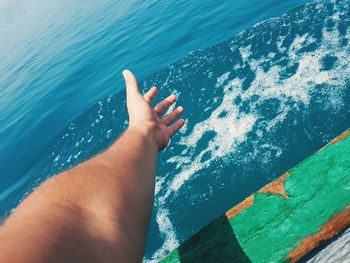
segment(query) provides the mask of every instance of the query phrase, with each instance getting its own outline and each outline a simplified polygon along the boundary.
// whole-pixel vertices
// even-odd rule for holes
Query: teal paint
[[[282,262],[291,251],[299,246],[302,239],[319,231],[322,225],[326,223],[332,216],[341,211],[350,204],[350,192],[347,188],[350,184],[350,136],[334,145],[330,144],[324,149],[308,158],[294,168],[290,170],[291,175],[285,179],[285,189],[289,199],[285,199],[280,195],[255,193],[254,204],[230,220],[231,225],[234,230],[243,249],[253,262]]]
[[[303,239],[318,233],[323,225],[350,205],[350,136],[348,131],[320,151],[309,157],[289,171],[290,175],[284,180],[284,189],[288,197],[286,198],[280,194],[258,192],[254,194],[254,201],[240,212],[229,219],[224,215],[207,226],[167,256],[162,262],[212,262],[220,260],[239,262],[290,262],[289,253],[300,246]]]

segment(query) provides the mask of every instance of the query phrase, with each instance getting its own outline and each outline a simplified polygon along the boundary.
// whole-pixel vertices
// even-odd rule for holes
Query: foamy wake
[[[278,54],[272,53],[258,59],[253,59],[253,51],[250,45],[242,47],[231,46],[232,51],[239,50],[244,65],[237,64],[232,70],[217,78],[216,88],[221,88],[225,91],[222,103],[216,108],[212,110],[210,117],[203,121],[194,125],[192,133],[181,138],[179,144],[187,148],[178,156],[174,156],[166,161],[176,165],[177,174],[170,173],[164,178],[157,178],[156,197],[157,214],[156,219],[164,241],[162,246],[148,261],[157,261],[179,245],[167,206],[173,196],[190,178],[194,178],[200,170],[207,168],[217,158],[223,159],[228,158],[245,139],[250,132],[263,133],[275,128],[284,121],[289,112],[298,110],[302,107],[307,108],[314,93],[318,93],[317,86],[323,84],[327,84],[327,100],[324,104],[335,110],[343,104],[343,96],[345,85],[350,75],[349,59],[349,43],[345,46],[339,45],[343,39],[337,28],[341,11],[337,11],[333,16],[334,26],[322,29],[323,39],[316,50],[311,52],[300,51],[306,46],[317,42],[314,38],[307,33],[303,35],[297,35],[289,48],[281,47],[285,37],[279,37],[277,45],[283,56],[289,58],[289,66],[298,63],[296,73],[288,77],[284,76],[286,66],[281,66],[275,63],[265,72],[263,65],[272,61]],[[258,106],[270,99],[275,99],[279,101],[279,112],[275,118],[267,121],[259,113]],[[232,73],[248,65],[255,73],[255,78],[248,89],[244,89],[243,84],[245,80],[238,77],[231,78]],[[194,151],[195,147],[206,132],[215,132],[215,137],[211,139],[207,147],[199,152]],[[337,58],[335,65],[330,70],[322,70],[323,66],[322,60],[327,54]],[[250,112],[242,112],[239,103],[234,103],[237,99],[250,102]],[[350,39],[350,29],[344,38]],[[202,158],[209,153],[211,154],[209,159]],[[161,193],[161,189],[167,189]],[[253,95],[256,99],[252,100]]]

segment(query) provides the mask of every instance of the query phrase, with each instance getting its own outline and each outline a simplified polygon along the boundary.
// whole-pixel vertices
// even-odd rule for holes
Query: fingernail
[[[125,77],[128,72],[127,68],[126,70],[125,68],[122,72],[122,75]]]

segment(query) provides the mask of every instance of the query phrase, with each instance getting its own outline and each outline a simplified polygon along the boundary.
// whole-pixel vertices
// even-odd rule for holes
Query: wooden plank
[[[267,185],[231,209],[225,214],[204,228],[167,256],[162,262],[295,262],[319,245],[350,225],[350,131],[348,130],[333,140],[319,151],[314,154],[273,182]]]

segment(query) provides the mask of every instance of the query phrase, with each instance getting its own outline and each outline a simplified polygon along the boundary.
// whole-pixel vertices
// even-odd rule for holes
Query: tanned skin
[[[158,91],[154,86],[144,96],[140,94],[136,78],[130,71],[125,70],[123,74],[125,79],[127,92],[127,105],[129,116],[129,126],[117,141],[103,153],[79,165],[48,180],[23,201],[0,229],[0,262],[23,263],[60,262],[64,263],[73,262],[141,262],[143,257],[147,228],[150,220],[154,197],[156,158],[158,152],[167,146],[172,135],[184,125],[184,119],[175,120],[183,111],[183,107],[178,107],[163,117],[162,115],[176,100],[176,96],[172,95],[159,103],[153,108],[151,104]]]

